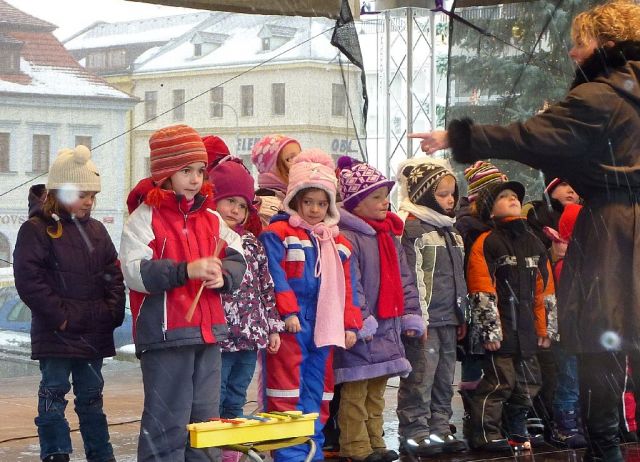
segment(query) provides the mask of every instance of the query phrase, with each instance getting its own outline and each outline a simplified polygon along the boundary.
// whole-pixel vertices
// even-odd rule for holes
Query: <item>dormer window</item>
[[[20,54],[23,43],[10,37],[0,34],[0,73],[7,74],[20,73]]]
[[[218,48],[227,40],[228,36],[227,34],[197,31],[190,40],[194,47],[194,52],[193,57],[199,57],[207,55]]]
[[[285,44],[295,36],[296,30],[295,28],[270,24],[263,26],[257,36],[262,40],[262,51],[270,51],[275,50]]]

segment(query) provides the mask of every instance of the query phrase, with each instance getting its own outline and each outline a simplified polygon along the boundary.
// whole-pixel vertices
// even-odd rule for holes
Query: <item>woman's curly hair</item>
[[[626,41],[640,41],[640,4],[634,0],[613,0],[578,14],[573,20],[571,36],[575,44],[584,43],[593,38],[597,40],[599,46],[603,46],[606,42],[611,41],[615,43]]]

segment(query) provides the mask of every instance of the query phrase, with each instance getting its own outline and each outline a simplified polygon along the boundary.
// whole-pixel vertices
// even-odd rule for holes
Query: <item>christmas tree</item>
[[[452,11],[465,21],[451,19],[449,33],[448,83],[446,120],[467,117],[477,123],[492,124],[507,124],[514,121],[524,120],[564,97],[575,75],[575,71],[568,53],[571,47],[571,21],[576,14],[602,2],[591,0],[539,0],[487,6],[457,8],[458,1],[454,2]],[[511,180],[520,181],[525,185],[528,199],[540,199],[544,186],[543,177],[541,173],[517,162],[496,160],[495,164],[505,172]]]

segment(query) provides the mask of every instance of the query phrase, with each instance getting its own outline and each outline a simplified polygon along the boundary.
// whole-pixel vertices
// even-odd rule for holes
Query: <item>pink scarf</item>
[[[279,176],[271,172],[266,173],[260,173],[258,176],[258,184],[260,188],[274,189],[281,192],[286,193],[287,189],[287,186]]]
[[[320,277],[320,286],[317,303],[314,336],[314,341],[317,347],[333,345],[345,348],[344,317],[346,290],[344,271],[335,240],[339,233],[338,226],[328,226],[323,222],[312,227],[298,215],[292,215],[289,219],[289,224],[294,227],[300,227],[309,231],[319,244],[318,255],[315,266],[315,277]]]

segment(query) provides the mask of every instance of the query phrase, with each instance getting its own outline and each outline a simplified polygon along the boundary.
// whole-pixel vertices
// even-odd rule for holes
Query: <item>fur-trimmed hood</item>
[[[619,93],[640,103],[640,89],[637,84],[640,80],[640,41],[622,41],[611,47],[601,47],[596,49],[593,54],[576,71],[575,78],[571,86],[572,89],[584,83],[591,82],[597,82],[606,83],[614,88]]]

